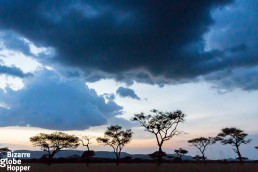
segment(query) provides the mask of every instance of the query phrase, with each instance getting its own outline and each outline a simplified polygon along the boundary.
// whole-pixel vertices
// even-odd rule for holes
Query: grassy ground
[[[88,172],[143,172],[258,172],[258,163],[246,164],[242,165],[238,164],[205,164],[207,165],[190,163],[184,164],[163,164],[159,167],[155,164],[120,164],[118,167],[113,164],[97,164],[99,163],[92,164],[88,167],[82,163],[60,164],[53,164],[50,166],[43,164],[32,163],[34,164],[22,164],[25,165],[31,165],[30,172]],[[6,171],[6,168],[0,168],[0,172]]]

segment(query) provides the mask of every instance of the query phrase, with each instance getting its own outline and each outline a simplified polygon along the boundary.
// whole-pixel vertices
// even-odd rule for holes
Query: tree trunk
[[[158,160],[158,166],[160,166],[162,162],[162,145],[159,145],[159,149]]]
[[[204,164],[206,164],[206,158],[204,152],[200,152],[202,153],[203,163]]]
[[[89,151],[87,151],[86,164],[88,167],[89,165],[89,160],[90,162],[89,158],[90,160],[89,155]]]
[[[48,158],[48,165],[50,166],[52,163],[53,155],[50,155]]]
[[[118,155],[116,158],[116,165],[119,166],[119,161],[120,159]]]
[[[48,161],[48,165],[51,165],[52,163],[53,158],[54,156],[57,152],[58,151],[53,151],[50,155],[49,153]]]
[[[118,152],[114,151],[114,152],[116,156],[116,165],[119,166],[120,156],[120,152]]]
[[[242,165],[243,165],[243,162],[241,154],[239,150],[239,146],[236,146],[236,152],[238,155],[238,157]]]
[[[87,147],[87,151],[86,156],[87,154],[86,159],[87,163],[86,161],[87,166],[89,166],[90,158],[90,152],[88,144]]]

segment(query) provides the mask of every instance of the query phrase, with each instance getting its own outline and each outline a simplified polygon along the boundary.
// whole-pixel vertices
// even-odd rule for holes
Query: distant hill
[[[64,150],[59,152],[53,157],[56,158],[61,158],[74,157],[79,156],[80,158],[84,151],[80,150]],[[31,157],[31,159],[38,159],[42,157],[43,155],[47,153],[48,152],[40,151],[20,150],[17,150],[13,152],[16,153],[30,153]],[[95,158],[106,158],[115,159],[115,155],[113,152],[105,151],[95,151]],[[130,154],[125,152],[121,152],[121,158],[123,158],[129,156],[133,158],[133,159],[137,158],[142,159],[151,159],[148,154]],[[190,156],[184,155],[186,156],[182,156],[182,159],[185,160],[192,160],[194,159]],[[170,156],[177,156],[174,154],[167,154]]]

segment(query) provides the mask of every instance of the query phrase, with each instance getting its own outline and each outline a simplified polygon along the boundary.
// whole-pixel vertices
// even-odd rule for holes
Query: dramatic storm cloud
[[[217,56],[223,56],[223,52],[204,52],[203,41],[203,34],[207,32],[213,21],[210,14],[212,10],[230,3],[233,0],[204,0],[196,1],[180,0],[158,1],[140,1],[136,0],[116,1],[112,0],[108,1],[94,1],[90,0],[86,1],[81,0],[75,1],[33,1],[25,2],[21,0],[11,1],[4,0],[0,2],[0,28],[3,30],[12,30],[18,33],[39,45],[43,45],[52,47],[56,49],[57,55],[56,59],[64,64],[71,66],[79,67],[85,71],[88,79],[92,81],[107,77],[112,77],[118,80],[135,80],[141,82],[156,83],[186,80],[217,70],[228,65],[223,62],[212,64]]]
[[[150,1],[129,0],[121,1],[114,0],[102,1],[87,0],[67,1],[52,1],[48,0],[28,1],[17,0],[13,1],[3,0],[0,3],[0,28],[1,32],[15,33],[25,38],[39,46],[50,47],[55,50],[54,57],[48,59],[50,64],[57,62],[66,67],[73,68],[81,72],[69,72],[67,76],[82,76],[90,82],[94,82],[104,78],[110,78],[130,84],[134,81],[161,85],[174,83],[191,82],[202,78],[219,85],[223,85],[224,80],[233,80],[239,68],[245,68],[247,74],[258,65],[257,50],[258,43],[257,22],[257,10],[258,6],[255,0],[206,0],[192,1],[188,0]],[[28,53],[28,47],[17,44],[22,41],[18,39],[17,43],[9,42],[8,46],[14,48],[21,49]],[[228,74],[223,78],[216,80],[214,76],[221,73]],[[241,84],[234,80],[231,85],[236,88]],[[6,38],[13,40],[17,39],[10,33]],[[250,87],[243,84],[241,88]],[[46,60],[42,56],[41,60]]]
[[[116,92],[120,97],[128,97],[133,99],[140,100],[140,99],[134,91],[134,90],[129,88],[119,87]]]
[[[86,129],[91,126],[96,126],[106,124],[109,119],[112,118],[121,113],[122,107],[118,105],[113,101],[107,101],[106,103],[102,96],[98,96],[94,90],[87,87],[84,82],[77,79],[65,79],[50,71],[42,71],[38,73],[31,79],[25,82],[25,88],[15,91],[10,89],[5,92],[0,89],[0,108],[1,119],[0,126],[28,126],[62,130]]]
[[[206,76],[205,79],[213,82],[220,87],[228,89],[237,88],[241,88],[245,90],[257,90],[258,80],[257,76],[258,72],[258,28],[257,30],[258,22],[258,4],[256,0],[236,0],[236,2],[226,8],[215,11],[212,15],[215,21],[214,25],[212,26],[210,30],[206,35],[206,49],[215,49],[223,51],[223,55],[212,62],[214,64],[221,65],[221,70],[213,73]]]

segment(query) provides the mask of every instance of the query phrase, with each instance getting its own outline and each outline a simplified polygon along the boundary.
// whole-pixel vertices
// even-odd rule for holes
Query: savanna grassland
[[[22,164],[25,165],[31,165],[31,172],[88,172],[86,171],[93,172],[258,172],[258,163],[248,163],[243,165],[234,163],[229,163],[225,164],[221,163],[204,164],[198,163],[185,163],[171,164],[165,163],[158,167],[156,164],[145,163],[137,164],[121,164],[117,166],[111,163],[94,163],[87,167],[86,164],[81,163],[57,164],[53,164],[49,166],[45,164],[31,163],[33,164]],[[6,171],[6,169],[0,168],[0,172]]]

